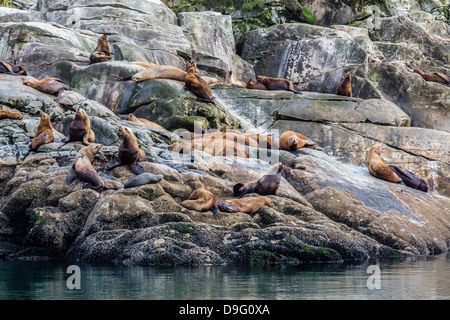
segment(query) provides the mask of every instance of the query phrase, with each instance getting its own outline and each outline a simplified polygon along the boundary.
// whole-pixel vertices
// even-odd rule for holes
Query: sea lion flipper
[[[77,179],[77,175],[75,170],[76,169],[72,168],[66,179],[67,186],[68,185],[69,185],[74,181]]]
[[[90,144],[89,139],[89,134],[86,134],[83,138],[82,143],[87,146],[91,145]]]
[[[136,174],[139,175],[145,172],[143,167],[138,163],[130,165],[130,169]]]
[[[29,146],[30,150],[36,150],[42,145],[46,143],[49,137],[49,133],[47,132],[43,132],[37,137],[33,139],[32,140],[30,144],[29,142]]]
[[[230,204],[224,201],[223,201],[219,203],[219,207],[221,210],[222,211],[235,213],[240,211],[238,206]]]
[[[65,137],[59,141],[61,142],[59,143],[65,143],[65,144],[69,142],[70,140],[70,135],[66,137]]]
[[[112,166],[107,168],[106,171],[110,171],[122,165],[120,164],[122,163],[118,163],[114,165],[112,165]]]

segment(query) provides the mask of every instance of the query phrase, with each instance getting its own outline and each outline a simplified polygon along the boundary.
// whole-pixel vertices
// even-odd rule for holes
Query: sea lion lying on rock
[[[142,125],[148,127],[166,130],[165,128],[160,125],[146,119],[142,118],[138,118],[131,114],[129,114],[127,118],[128,121],[131,121],[137,124]]]
[[[41,145],[53,142],[54,138],[52,124],[51,126],[50,118],[47,114],[42,111],[40,111],[40,122],[38,126],[34,137],[29,143],[29,148],[33,151],[38,149]]]
[[[257,193],[262,196],[269,195],[275,195],[278,188],[281,180],[281,176],[284,166],[281,162],[276,165],[278,166],[276,174],[269,174],[265,175],[255,182],[246,184],[240,183],[234,185],[233,190],[234,196],[240,198],[246,194],[253,193]]]
[[[84,188],[88,188],[96,190],[101,189],[116,189],[114,188],[107,187],[95,169],[92,164],[94,160],[95,154],[98,153],[103,146],[100,144],[91,144],[83,148],[79,151],[77,155],[71,170],[69,174],[66,179],[66,183],[69,185],[78,178],[79,179],[88,183],[83,186],[83,190]]]
[[[286,79],[269,77],[261,76],[257,76],[257,81],[265,85],[268,90],[279,90],[290,91],[296,94],[302,94],[302,91],[295,87],[292,82]]]
[[[26,70],[23,66],[11,64],[4,61],[0,61],[0,74],[7,74],[17,76],[26,76],[27,74]]]
[[[278,146],[280,150],[293,151],[303,147],[306,147],[322,151],[324,151],[324,149],[320,147],[313,141],[301,134],[293,131],[287,131],[282,134],[278,140]]]
[[[203,188],[195,190],[190,196],[188,200],[183,201],[180,205],[190,210],[193,210],[201,212],[212,211],[215,216],[219,214],[220,212],[216,203],[214,195],[210,192]]]
[[[144,70],[138,73],[131,77],[131,80],[138,82],[147,80],[160,79],[168,79],[180,81],[185,82],[186,72],[170,65],[159,65],[155,64],[148,67]]]
[[[402,180],[395,172],[388,168],[388,167],[382,158],[380,157],[379,152],[381,149],[381,145],[378,144],[371,147],[368,152],[368,155],[366,160],[366,164],[370,174],[375,177],[391,182],[398,183],[402,182]]]
[[[262,196],[260,197],[249,197],[237,199],[232,199],[224,200],[219,203],[218,208],[223,212],[242,212],[252,214],[254,213],[264,206],[274,207],[273,201],[266,197]]]
[[[420,74],[425,81],[437,82],[438,83],[449,86],[450,84],[450,76],[442,73],[437,72],[433,72],[425,73],[421,70],[415,67],[414,72]]]
[[[22,120],[23,118],[23,116],[18,112],[6,110],[0,110],[0,120],[5,119]]]
[[[253,82],[253,80],[251,77],[247,82],[245,87],[248,89],[264,90],[268,90],[268,88],[262,83],[258,81],[257,82]]]
[[[112,60],[113,57],[108,40],[107,34],[103,34],[98,40],[96,49],[91,53],[89,60],[90,64],[91,64],[108,61]]]
[[[41,80],[31,79],[23,82],[24,84],[44,93],[58,96],[61,92],[66,90],[71,91],[73,91],[73,89],[67,85],[61,80],[57,78],[45,78]]]
[[[124,185],[124,188],[130,188],[147,184],[152,184],[156,183],[160,181],[164,178],[164,176],[160,174],[156,175],[151,173],[146,172],[138,175],[134,177],[129,179]]]
[[[233,84],[242,87],[246,87],[246,85],[243,81],[239,80],[236,80],[233,75],[231,69],[227,74],[226,76],[225,83],[229,84]]]

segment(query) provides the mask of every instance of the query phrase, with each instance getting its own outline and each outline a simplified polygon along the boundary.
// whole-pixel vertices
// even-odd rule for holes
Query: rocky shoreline
[[[19,1],[21,9],[0,7],[0,60],[27,66],[28,76],[0,75],[0,109],[21,112],[22,120],[3,119],[0,124],[0,260],[63,259],[78,263],[140,265],[198,266],[241,263],[254,264],[325,262],[446,253],[450,247],[450,126],[450,88],[440,84],[427,82],[408,67],[413,63],[449,74],[449,25],[419,7],[407,15],[396,15],[394,10],[382,17],[382,29],[373,31],[362,23],[359,27],[344,25],[312,25],[299,21],[254,28],[239,37],[236,31],[238,12],[228,15],[210,11],[173,13],[170,1],[116,1],[85,1]],[[176,129],[199,130],[239,130],[243,132],[298,131],[314,140],[326,152],[305,148],[293,152],[271,150],[285,166],[278,196],[268,196],[275,206],[261,208],[254,214],[222,212],[218,215],[186,209],[180,205],[195,189],[206,188],[219,200],[232,198],[235,183],[255,181],[268,172],[273,163],[257,156],[268,150],[250,148],[250,158],[220,157],[196,150],[182,157],[168,150],[168,146],[180,140]],[[182,92],[183,82],[172,80],[150,80],[135,82],[127,79],[145,69],[127,61],[140,60],[184,68],[184,61],[196,59],[199,74],[224,80],[228,70],[244,81],[256,75],[281,76],[295,82],[304,91],[301,96],[285,91],[251,90],[224,83],[211,85],[216,104],[201,102],[190,92]],[[92,163],[104,180],[119,189],[100,191],[83,189],[80,180],[68,186],[65,181],[76,155],[83,145],[58,143],[66,134],[79,106],[89,115],[97,143],[105,145]],[[107,172],[106,168],[116,163],[120,139],[117,134],[119,126],[127,126],[133,131],[149,160],[141,164],[147,172],[164,175],[164,179],[155,183],[123,190],[123,184],[135,175],[126,165]],[[376,143],[382,144],[381,156],[388,162],[401,165],[428,181],[431,191],[427,193],[370,176],[365,165],[367,150]],[[23,84],[27,78],[59,77],[73,88],[57,97],[42,93]],[[42,146],[35,152],[30,151],[26,142],[35,135],[41,110],[50,116],[56,141]],[[88,60],[99,34],[106,33],[114,51],[114,61],[89,64]],[[347,71],[354,73],[353,98],[334,95],[340,80]],[[124,119],[130,113],[162,125],[166,130],[145,127]]]

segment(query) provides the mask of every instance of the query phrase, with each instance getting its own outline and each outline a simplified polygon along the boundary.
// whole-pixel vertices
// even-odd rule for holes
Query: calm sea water
[[[228,266],[193,268],[165,268],[80,265],[80,289],[68,289],[67,280],[72,274],[67,272],[68,264],[59,262],[0,262],[0,300],[16,299],[25,300],[79,299],[92,300],[117,299],[121,300],[162,299],[166,300],[251,299],[286,300],[315,299],[343,299],[347,300],[394,299],[400,300],[419,299],[450,299],[450,254],[437,256],[412,258],[400,260],[378,261],[355,264],[330,264],[291,266],[266,266],[234,267]],[[367,282],[372,273],[366,273],[370,264],[376,264],[379,268],[380,289],[368,289]]]

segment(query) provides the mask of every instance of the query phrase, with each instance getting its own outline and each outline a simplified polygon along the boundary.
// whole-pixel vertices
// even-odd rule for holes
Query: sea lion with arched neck
[[[397,174],[406,186],[425,192],[429,192],[429,186],[427,182],[422,178],[399,166],[393,165],[388,165],[388,168]]]
[[[288,91],[292,92],[296,94],[302,94],[302,91],[295,87],[292,82],[286,79],[261,76],[256,76],[256,80],[266,86],[268,90],[281,90]]]
[[[248,78],[250,79],[248,80],[245,87],[248,89],[261,90],[268,90],[268,88],[262,83],[258,81],[255,82],[254,83],[252,78]]]
[[[54,141],[54,137],[53,130],[51,123],[50,118],[45,112],[41,111],[40,112],[40,122],[35,133],[35,135],[33,139],[29,142],[29,147],[31,151],[37,150],[41,145],[49,143]]]
[[[393,171],[389,168],[379,154],[382,145],[376,144],[369,149],[366,161],[366,164],[370,174],[375,177],[383,180],[391,182],[398,183],[402,182],[402,179]]]
[[[91,128],[89,118],[86,112],[80,108],[76,111],[74,120],[71,123],[69,129],[69,135],[65,138],[59,141],[65,143],[77,141],[81,141],[84,145],[88,145],[95,141],[95,135]]]
[[[90,64],[91,64],[108,61],[112,60],[113,56],[110,47],[107,34],[103,34],[98,40],[97,42],[97,46],[93,52],[91,54],[89,60]]]
[[[425,81],[436,82],[445,85],[450,86],[450,76],[442,73],[436,72],[432,72],[426,73],[421,70],[417,68],[414,68],[414,72],[420,74]]]
[[[233,75],[232,70],[229,70],[226,76],[225,83],[229,84],[233,84],[242,87],[246,87],[246,83],[240,80],[236,80]]]
[[[218,207],[220,211],[225,212],[229,212],[233,213],[236,212],[240,212],[252,214],[259,210],[261,208],[265,206],[273,207],[274,205],[272,201],[266,197],[262,196],[260,197],[249,197],[237,199],[233,199],[223,200],[219,203]]]
[[[351,79],[352,81],[351,74],[349,73],[347,73],[345,77],[340,84],[338,88],[337,95],[352,97],[352,92]]]
[[[193,210],[201,212],[212,211],[215,216],[219,214],[220,212],[216,203],[214,195],[210,192],[203,188],[200,188],[191,193],[189,200],[186,200],[180,203],[180,205],[190,210]]]
[[[273,174],[269,174],[265,175],[255,182],[246,184],[240,183],[236,184],[233,188],[233,192],[235,197],[241,197],[247,194],[252,193],[256,193],[263,196],[268,195],[275,195],[280,183],[281,179],[282,172],[285,166],[281,163],[277,163],[277,172]]]
[[[45,78],[41,80],[31,79],[23,82],[24,84],[44,93],[58,96],[60,93],[66,90],[69,91],[73,91],[73,89],[67,85],[61,80],[57,78]]]
[[[20,65],[15,65],[4,61],[0,61],[0,74],[7,74],[17,76],[26,76],[27,74],[25,67],[24,67]]]
[[[122,138],[122,142],[119,147],[118,155],[119,159],[119,163],[107,169],[107,171],[111,170],[119,166],[125,165],[129,165],[130,169],[137,175],[144,173],[144,169],[138,162],[147,160],[147,156],[143,150],[139,148],[138,140],[132,131],[128,128],[124,126],[120,126],[119,128],[118,137]]]
[[[22,114],[18,112],[6,110],[0,110],[0,120],[7,119],[18,120],[22,120],[23,118]]]
[[[88,188],[96,190],[103,189],[115,189],[106,186],[104,182],[95,169],[92,164],[94,160],[95,154],[99,152],[103,146],[100,144],[91,144],[83,148],[79,151],[77,155],[71,170],[69,174],[66,179],[66,183],[69,185],[78,178],[79,179],[88,183],[83,186],[83,190],[84,188]]]
[[[183,90],[188,90],[197,96],[200,100],[208,102],[213,102],[213,98],[211,89],[207,82],[200,77],[196,73],[196,61],[186,62],[186,76],[184,80],[185,84]]]

